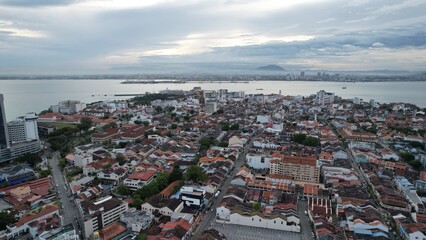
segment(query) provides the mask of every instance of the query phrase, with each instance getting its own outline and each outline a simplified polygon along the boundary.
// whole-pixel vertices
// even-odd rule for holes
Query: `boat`
[[[342,89],[346,89],[348,87],[345,86],[343,87],[342,88]]]
[[[257,88],[259,89],[255,89],[258,90],[265,90],[262,88]]]

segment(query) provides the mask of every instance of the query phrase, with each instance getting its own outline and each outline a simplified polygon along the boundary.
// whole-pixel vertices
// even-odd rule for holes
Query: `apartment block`
[[[297,181],[303,181],[319,183],[320,169],[318,166],[316,157],[289,156],[285,156],[281,159],[275,160],[270,160],[270,174],[278,174],[288,176],[292,178]]]

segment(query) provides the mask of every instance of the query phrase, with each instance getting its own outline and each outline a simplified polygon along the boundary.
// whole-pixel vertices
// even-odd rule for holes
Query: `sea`
[[[411,103],[423,108],[426,107],[426,82],[345,82],[305,81],[253,81],[241,83],[235,82],[199,82],[148,84],[121,84],[122,80],[79,80],[70,80],[0,80],[0,94],[4,94],[5,111],[8,122],[28,112],[34,112],[38,113],[63,100],[78,100],[88,103],[98,101],[129,98],[115,95],[119,94],[143,94],[147,92],[158,92],[162,90],[190,90],[197,86],[207,90],[229,89],[227,91],[244,91],[248,94],[257,93],[271,94],[296,95],[308,96],[322,90],[332,92],[345,99],[352,99],[356,96],[366,102],[373,98],[376,102],[383,103],[398,102]]]

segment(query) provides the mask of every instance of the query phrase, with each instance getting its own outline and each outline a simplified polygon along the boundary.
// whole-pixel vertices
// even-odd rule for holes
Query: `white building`
[[[270,165],[270,161],[274,158],[263,155],[253,154],[247,154],[246,157],[246,161],[248,165],[252,168],[257,169],[268,169]]]
[[[154,195],[154,196],[150,198],[147,202],[141,205],[141,209],[144,211],[151,212],[157,211],[161,214],[166,216],[170,216],[174,214],[172,213],[177,213],[181,212],[184,206],[182,201],[178,199],[172,198],[170,199],[164,198],[159,195]]]
[[[262,124],[263,123],[269,123],[271,121],[271,117],[268,115],[257,115],[256,120],[256,122],[258,122]]]
[[[211,113],[209,114],[216,112],[217,110],[217,102],[206,102],[205,105],[205,112],[207,113]]]
[[[79,112],[85,108],[86,108],[86,104],[79,101],[71,100],[65,100],[67,101],[62,101],[57,105],[52,105],[50,108],[51,111],[55,113],[73,114]]]
[[[79,210],[81,215],[83,219],[83,225],[84,231],[83,231],[85,238],[91,237],[94,232],[110,225],[120,220],[120,216],[128,210],[128,203],[125,201],[121,201],[111,197],[113,196],[109,196],[105,198],[95,202],[89,201],[83,201],[78,204]]]
[[[130,188],[130,190],[135,191],[152,182],[154,178],[154,173],[156,172],[150,171],[146,171],[142,172],[136,172],[132,174],[126,179],[123,182],[123,184]]]
[[[180,190],[180,197],[184,204],[189,207],[198,209],[202,208],[205,204],[206,200],[206,191],[200,188],[193,187],[189,186],[183,186]]]
[[[39,137],[37,125],[37,115],[34,113],[27,113],[27,115],[10,122],[7,125],[10,142],[13,144],[16,143],[34,141],[38,141]]]
[[[139,211],[134,208],[132,208],[126,212],[121,215],[120,220],[122,222],[126,225],[127,229],[131,230],[131,231],[139,233],[142,229],[143,230],[147,229],[150,225],[153,219],[153,215],[149,212]]]
[[[250,214],[246,213],[242,214],[237,210],[230,210],[225,206],[221,206],[216,209],[216,216],[220,219],[219,222],[222,223],[234,224],[239,225],[255,227],[278,230],[296,232],[300,232],[300,227],[299,225],[300,219],[294,216],[289,216],[281,214],[277,214],[265,215],[257,212],[253,212]]]
[[[318,104],[323,105],[330,104],[334,102],[334,97],[335,99],[334,93],[324,92],[326,91],[322,90],[318,92],[317,92],[316,96],[316,100]]]

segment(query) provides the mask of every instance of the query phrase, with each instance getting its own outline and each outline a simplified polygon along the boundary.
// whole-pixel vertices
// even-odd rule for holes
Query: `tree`
[[[215,112],[218,114],[223,114],[224,112],[224,110],[222,109],[220,109]]]
[[[8,225],[12,224],[16,222],[16,219],[12,215],[5,211],[1,211],[3,212],[0,212],[0,230],[5,230],[7,225]]]
[[[161,106],[157,106],[155,109],[156,112],[159,113],[163,111],[163,108]]]
[[[123,184],[120,184],[117,188],[116,192],[118,192],[116,193],[123,196],[130,195],[131,191],[129,187]]]
[[[305,142],[306,135],[304,134],[295,134],[293,137],[293,141],[300,144],[303,144],[304,140]]]
[[[172,106],[168,106],[170,107],[166,107],[166,111],[169,112],[173,112],[176,108]]]
[[[412,154],[408,152],[400,152],[399,154],[401,158],[401,160],[405,161],[406,162],[410,162],[414,160],[415,158],[416,157]]]
[[[67,162],[65,159],[64,159],[60,159],[58,164],[62,171],[66,166]]]
[[[146,240],[147,238],[147,234],[145,233],[139,233],[139,234],[136,239],[137,240]]]
[[[184,118],[185,121],[189,121],[190,120],[190,116],[189,115],[185,115]]]
[[[171,124],[170,129],[176,129],[177,128],[177,124],[173,124],[175,123]]]
[[[203,182],[207,181],[208,177],[204,172],[204,170],[202,167],[194,165],[191,165],[186,171],[184,175],[184,177],[187,181],[188,180],[195,182]]]
[[[39,173],[41,178],[47,177],[47,176],[51,175],[51,170],[50,169],[46,169],[46,170],[39,171],[41,172]]]
[[[308,146],[320,146],[320,140],[317,138],[309,136],[307,136],[304,141],[303,143]]]
[[[116,160],[117,160],[120,166],[124,165],[127,161],[126,157],[122,154],[117,154],[116,156]]]
[[[214,144],[214,139],[211,137],[204,137],[202,138],[201,138],[199,142],[200,146],[200,150],[205,150],[209,149],[212,144]]]
[[[421,169],[422,165],[422,163],[418,160],[413,160],[409,162],[412,167],[417,170]]]
[[[253,202],[253,209],[257,211],[260,210],[261,205],[260,204],[259,202],[255,202],[254,204]]]
[[[234,131],[239,129],[239,125],[240,124],[237,123],[233,124],[230,128],[230,130],[234,130]]]
[[[84,117],[80,120],[80,124],[79,126],[80,130],[86,131],[89,130],[92,125],[92,120],[88,117]]]
[[[29,153],[17,158],[16,161],[21,162],[27,163],[28,164],[32,167],[35,167],[37,163],[41,162],[42,160],[40,156],[39,156],[35,153]]]
[[[412,141],[408,144],[411,146],[415,148],[418,148],[423,149],[424,145],[421,143],[416,141]]]
[[[177,180],[182,180],[183,176],[183,174],[178,165],[176,163],[173,167],[173,169],[168,178],[168,182],[169,184]]]
[[[223,123],[222,125],[222,129],[221,127],[222,131],[227,131],[231,128],[230,127],[228,123]]]

